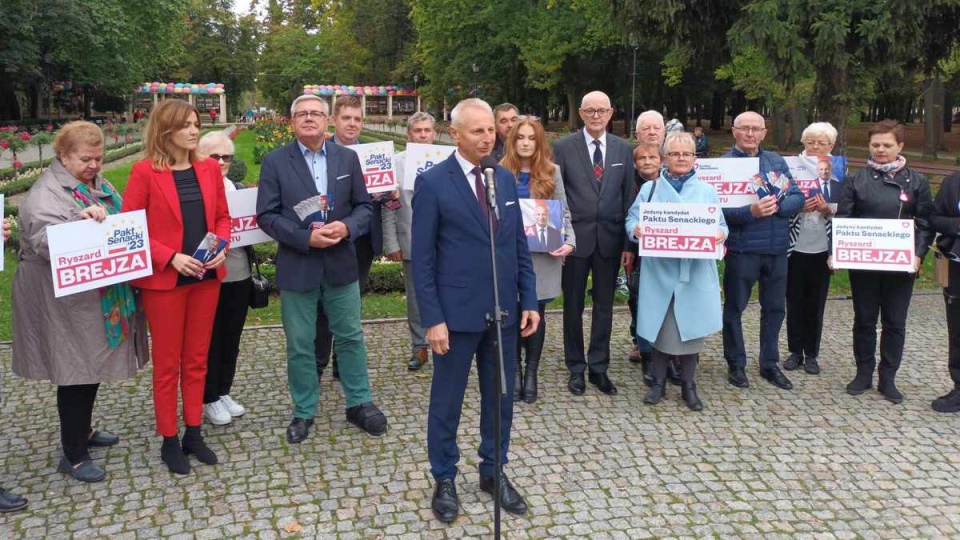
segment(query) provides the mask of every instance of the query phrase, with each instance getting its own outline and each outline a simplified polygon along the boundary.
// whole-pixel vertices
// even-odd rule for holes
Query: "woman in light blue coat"
[[[639,282],[640,304],[637,315],[637,334],[652,343],[654,384],[644,398],[644,403],[657,404],[665,394],[667,365],[676,357],[681,365],[681,396],[691,410],[702,411],[703,405],[696,392],[695,377],[696,367],[706,336],[722,330],[722,315],[719,280],[716,260],[643,257]],[[679,132],[668,135],[663,148],[666,167],[658,180],[644,185],[632,207],[626,222],[626,229],[631,241],[638,242],[641,231],[639,227],[639,205],[645,202],[719,204],[719,199],[714,187],[698,179],[694,167],[696,160],[695,141],[689,133]],[[717,212],[720,229],[717,240],[722,244],[729,232],[721,212]]]

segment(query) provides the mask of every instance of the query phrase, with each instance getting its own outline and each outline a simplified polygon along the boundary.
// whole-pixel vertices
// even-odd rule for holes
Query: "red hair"
[[[521,160],[516,151],[516,143],[519,129],[523,126],[529,126],[533,129],[536,148],[530,162],[530,192],[531,198],[540,199],[547,199],[552,198],[556,185],[553,176],[556,169],[553,159],[551,146],[547,143],[546,134],[540,122],[529,118],[524,118],[517,122],[507,135],[504,142],[505,152],[501,164],[517,176],[521,170]]]

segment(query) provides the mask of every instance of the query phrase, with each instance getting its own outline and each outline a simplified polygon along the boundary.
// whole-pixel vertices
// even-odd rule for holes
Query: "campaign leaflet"
[[[832,225],[833,242],[832,247],[832,266],[837,269],[851,269],[914,272],[915,247],[914,238],[915,229],[913,219],[880,219],[834,218]]]
[[[357,152],[360,161],[367,190],[369,194],[394,191],[398,187],[393,163],[394,145],[392,141],[379,142],[353,145],[351,149]]]
[[[718,205],[690,203],[668,203],[640,202],[639,207],[640,214],[638,224],[642,233],[638,238],[640,257],[660,257],[702,259],[722,259],[724,252],[723,245],[716,240],[720,233],[719,216],[722,211]]]
[[[107,216],[101,224],[91,219],[48,226],[47,231],[55,297],[61,297],[148,276],[153,273],[149,244],[149,238],[144,209]]]
[[[806,200],[818,194],[824,195],[824,198],[828,204],[835,205],[839,198],[842,185],[845,175],[847,159],[845,156],[825,156],[821,157],[805,156],[789,156],[784,158],[798,187],[804,195]]]
[[[438,145],[415,143],[407,143],[405,150],[404,178],[402,180],[402,189],[413,191],[416,177],[449,157],[456,148],[452,146]]]
[[[227,191],[226,197],[231,218],[231,233],[230,246],[234,248],[270,241],[273,239],[260,229],[256,217],[256,204],[258,188],[248,188],[234,191]]]
[[[228,241],[217,236],[213,232],[208,232],[193,253],[192,257],[204,264],[209,263],[226,248]]]
[[[707,158],[705,159],[698,159],[695,165],[698,179],[714,186],[719,196],[721,207],[740,207],[754,203],[759,199],[751,186],[754,176],[759,175],[759,158]]]
[[[568,224],[564,223],[564,207],[562,201],[549,199],[526,199],[520,198],[519,203],[522,215],[525,234],[527,238],[528,247],[530,252],[545,253],[550,253],[560,248],[566,239],[565,231]]]

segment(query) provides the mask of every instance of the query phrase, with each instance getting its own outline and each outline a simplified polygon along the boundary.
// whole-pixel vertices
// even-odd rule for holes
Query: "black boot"
[[[187,426],[182,443],[183,455],[194,454],[200,462],[210,465],[214,465],[218,463],[217,455],[205,444],[202,436],[200,426]]]
[[[517,358],[515,363],[514,378],[513,401],[518,402],[523,399],[524,393],[523,380],[521,362],[519,358]]]
[[[699,354],[679,355],[678,360],[680,365],[682,382],[681,389],[681,396],[686,405],[693,411],[700,411],[705,407],[697,394],[695,380],[696,370],[699,358]]]
[[[185,475],[189,473],[191,469],[189,462],[181,449],[179,438],[176,436],[166,437],[165,435],[161,449],[161,458],[171,472],[176,474]]]
[[[668,366],[672,363],[672,357],[656,350],[652,350],[652,359],[651,370],[654,380],[654,384],[650,386],[643,400],[647,405],[655,405],[660,402],[664,395],[666,390],[666,383]]]
[[[695,411],[700,411],[705,407],[698,396],[695,383],[684,383],[681,388],[681,397],[690,410]]]
[[[535,359],[532,355],[528,355],[523,380],[524,387],[523,390],[523,400],[527,403],[535,403],[538,398],[538,378],[539,354]]]
[[[857,362],[857,372],[855,377],[846,387],[846,392],[851,395],[860,395],[872,387],[872,379],[875,366],[874,362]]]
[[[640,352],[640,359],[642,367],[644,384],[649,387],[653,386],[656,382],[652,373],[652,356],[650,352]]]
[[[672,384],[679,387],[682,383],[682,379],[680,373],[680,369],[679,362],[676,357],[671,355],[670,360],[667,365],[667,380]]]
[[[895,384],[895,374],[887,375],[880,378],[878,382],[878,390],[884,397],[888,401],[895,404],[900,404],[903,400],[903,395],[897,388]]]

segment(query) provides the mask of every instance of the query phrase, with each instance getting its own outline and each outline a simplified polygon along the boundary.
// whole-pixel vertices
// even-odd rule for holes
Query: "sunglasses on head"
[[[235,156],[227,154],[210,154],[209,157],[219,162],[221,160],[225,163],[230,163]]]

